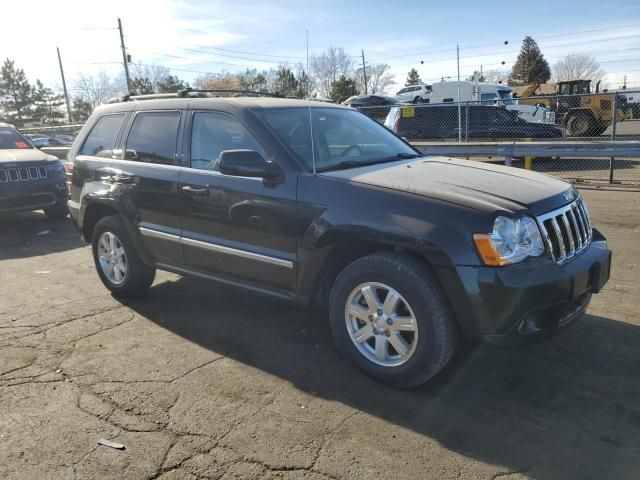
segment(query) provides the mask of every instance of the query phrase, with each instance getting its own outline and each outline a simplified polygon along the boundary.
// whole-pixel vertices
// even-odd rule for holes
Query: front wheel
[[[330,298],[330,315],[331,327],[338,346],[345,355],[370,376],[395,386],[410,387],[423,383],[442,370],[452,357],[457,343],[457,333],[452,315],[437,281],[422,263],[412,257],[395,253],[380,253],[367,256],[354,261],[340,273],[333,287]]]
[[[144,263],[136,251],[129,233],[121,220],[117,215],[105,217],[98,221],[95,227],[92,239],[92,249],[95,265],[100,278],[105,286],[115,295],[126,297],[132,297],[139,296],[145,292],[153,282],[155,275],[155,268],[149,266]]]

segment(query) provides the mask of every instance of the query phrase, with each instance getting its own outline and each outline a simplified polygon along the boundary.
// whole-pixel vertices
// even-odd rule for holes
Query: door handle
[[[181,187],[181,191],[186,194],[192,196],[208,197],[209,195],[209,189],[207,188],[199,188],[188,185],[186,185]]]

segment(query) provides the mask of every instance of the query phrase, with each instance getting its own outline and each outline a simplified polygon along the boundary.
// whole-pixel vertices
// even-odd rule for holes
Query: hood
[[[549,211],[568,203],[577,197],[577,193],[568,182],[535,172],[474,161],[441,157],[424,157],[406,161],[380,164],[332,172],[323,172],[322,175],[357,183],[410,193],[458,204],[485,212],[507,211],[513,213],[528,211],[535,215]]]
[[[4,162],[14,163],[25,162],[42,161],[57,160],[57,158],[51,155],[49,155],[37,149],[0,149],[0,163],[6,163]]]

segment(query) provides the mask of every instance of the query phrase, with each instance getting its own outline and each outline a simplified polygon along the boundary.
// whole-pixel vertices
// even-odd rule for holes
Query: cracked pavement
[[[640,470],[640,375],[636,372],[640,337],[640,193],[583,190],[597,225],[609,239],[615,254],[611,280],[603,292],[594,298],[588,315],[565,333],[545,343],[524,348],[498,349],[482,345],[466,345],[443,373],[418,390],[396,390],[379,385],[358,372],[336,352],[324,311],[303,309],[206,282],[160,273],[146,298],[124,303],[108,295],[96,276],[88,247],[82,243],[68,221],[51,223],[40,212],[0,218],[0,477],[4,479],[368,479],[636,479]],[[126,445],[123,451],[96,444],[101,437]]]

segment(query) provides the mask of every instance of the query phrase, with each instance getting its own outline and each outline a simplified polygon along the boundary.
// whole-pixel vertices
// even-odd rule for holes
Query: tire
[[[44,212],[47,217],[52,220],[57,220],[66,218],[68,215],[68,211],[67,207],[65,203],[59,203],[50,207],[44,208]]]
[[[422,102],[422,100],[420,96],[416,96],[413,101],[414,104],[418,104]]]
[[[121,220],[118,216],[114,215],[101,218],[95,226],[92,238],[92,251],[97,272],[105,287],[115,295],[123,297],[131,297],[142,296],[151,285],[155,277],[155,268],[149,266],[144,263],[138,254],[129,233]],[[109,263],[113,260],[114,264],[110,270]],[[115,237],[115,242],[111,243],[111,237]],[[117,264],[124,268],[116,268]]]
[[[331,292],[329,305],[331,328],[339,349],[362,370],[373,378],[394,386],[411,387],[422,384],[442,370],[453,356],[457,342],[457,331],[453,316],[437,281],[424,265],[412,257],[396,253],[378,253],[355,260],[338,275]],[[370,315],[366,320],[358,317],[371,314],[362,285],[371,285],[381,308],[374,319]],[[395,320],[389,323],[388,308],[385,302],[390,291],[384,292],[387,286],[400,295]],[[395,349],[392,337],[397,341],[398,333],[404,341],[400,346],[407,351],[403,356],[400,350]],[[406,331],[412,323],[405,320],[413,316],[414,332]],[[377,347],[379,342],[385,345],[380,356]],[[359,342],[354,338],[358,336],[369,340]],[[354,305],[358,314],[350,314]],[[365,332],[356,336],[353,331]]]
[[[569,136],[582,137],[594,136],[597,126],[592,116],[584,112],[581,112],[570,115],[566,122],[567,133]]]

